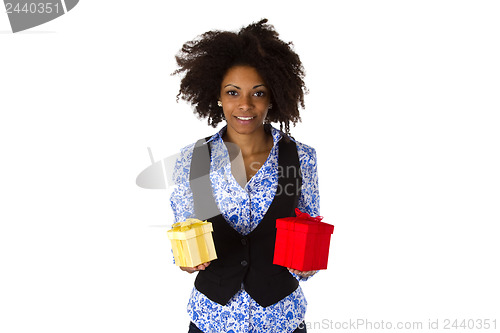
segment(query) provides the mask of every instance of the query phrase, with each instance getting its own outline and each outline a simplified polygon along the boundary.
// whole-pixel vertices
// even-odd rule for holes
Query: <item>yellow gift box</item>
[[[186,221],[173,224],[172,229],[166,232],[169,238],[172,246],[176,266],[191,267],[195,267],[201,264],[212,260],[217,259],[215,248],[211,232],[213,231],[212,224],[211,222],[203,221],[196,219],[187,219]]]

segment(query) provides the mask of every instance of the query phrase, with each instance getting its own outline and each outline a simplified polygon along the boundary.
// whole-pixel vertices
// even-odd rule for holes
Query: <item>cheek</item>
[[[261,101],[263,102],[259,104],[259,109],[263,111],[261,112],[265,115],[264,116],[269,112],[268,106],[269,108],[270,101],[268,100],[264,101]]]
[[[268,111],[265,111],[263,114],[263,116],[261,116],[265,119],[266,117],[267,119]]]
[[[220,99],[225,109],[230,109],[234,107],[236,103],[234,98],[232,98],[229,96],[222,96]]]

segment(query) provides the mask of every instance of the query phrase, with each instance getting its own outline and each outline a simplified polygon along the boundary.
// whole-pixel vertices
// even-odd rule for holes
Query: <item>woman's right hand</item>
[[[206,263],[201,264],[195,267],[179,267],[180,269],[189,273],[190,274],[192,274],[194,272],[202,270],[206,270],[204,269],[209,266],[210,262],[206,262]]]

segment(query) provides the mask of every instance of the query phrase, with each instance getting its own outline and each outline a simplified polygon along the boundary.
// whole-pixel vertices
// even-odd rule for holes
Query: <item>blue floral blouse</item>
[[[243,235],[247,235],[261,222],[275,195],[278,183],[278,142],[283,138],[283,132],[271,127],[274,145],[265,163],[243,188],[237,182],[232,174],[228,151],[222,139],[226,126],[220,131],[211,137],[211,166],[210,177],[216,202],[223,216],[233,228]],[[304,319],[307,303],[300,286],[291,294],[277,303],[264,308],[251,298],[243,287],[225,306],[214,302],[193,287],[187,309],[192,322],[202,331],[208,333],[230,332],[234,333],[253,332],[293,332]],[[194,217],[193,197],[189,184],[189,173],[194,143],[183,149],[176,163],[173,176],[176,186],[171,196],[171,205],[177,222]],[[301,168],[302,185],[298,208],[312,216],[319,216],[319,199],[316,154],[314,149],[296,141]],[[293,274],[300,281],[308,280]]]

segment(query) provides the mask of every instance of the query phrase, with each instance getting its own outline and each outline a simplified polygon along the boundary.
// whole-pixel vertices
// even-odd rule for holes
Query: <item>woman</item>
[[[307,303],[298,282],[306,280],[316,272],[303,272],[271,264],[274,248],[276,218],[294,216],[295,207],[313,216],[319,215],[319,199],[315,150],[292,139],[289,135],[290,124],[300,120],[298,106],[304,107],[304,71],[299,57],[291,48],[291,43],[282,42],[273,27],[263,20],[241,29],[238,33],[211,31],[185,44],[176,58],[179,68],[175,73],[183,75],[179,95],[193,105],[197,114],[208,119],[209,125],[215,127],[223,120],[227,125],[216,134],[184,148],[176,164],[174,176],[177,186],[170,199],[176,222],[192,217],[209,220],[213,225],[213,235],[218,259],[192,268],[180,267],[188,273],[198,272],[187,310],[191,319],[189,332],[305,332],[304,317]],[[280,130],[270,126],[274,122],[280,124]]]

